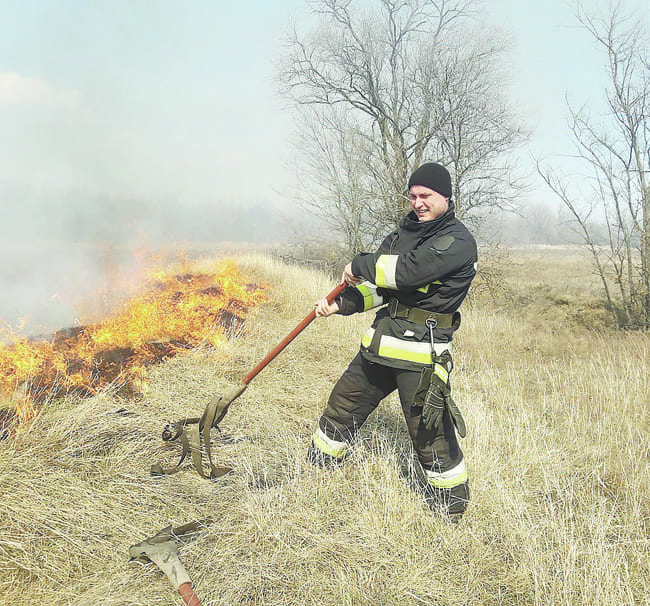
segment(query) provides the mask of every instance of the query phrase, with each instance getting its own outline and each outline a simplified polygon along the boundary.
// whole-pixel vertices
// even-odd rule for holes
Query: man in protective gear
[[[450,174],[440,163],[425,163],[412,173],[407,186],[412,209],[401,221],[397,230],[387,236],[375,253],[359,253],[345,267],[342,279],[349,285],[330,305],[325,298],[316,303],[316,317],[325,317],[337,313],[345,315],[379,308],[373,323],[361,340],[360,350],[333,388],[309,449],[309,460],[322,465],[340,464],[344,459],[351,440],[383,398],[397,389],[413,447],[427,477],[427,503],[456,523],[465,511],[469,498],[468,473],[456,435],[465,436],[465,421],[451,396],[450,375],[452,370],[451,343],[453,334],[460,324],[459,308],[467,294],[477,266],[477,247],[473,236],[455,216]]]

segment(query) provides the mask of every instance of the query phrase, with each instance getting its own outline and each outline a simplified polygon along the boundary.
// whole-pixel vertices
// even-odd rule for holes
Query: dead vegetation
[[[150,463],[176,464],[180,447],[160,441],[163,423],[200,412],[213,394],[226,392],[306,315],[312,303],[334,285],[325,275],[261,257],[239,258],[239,266],[252,277],[274,285],[269,301],[248,324],[248,331],[218,350],[202,346],[150,369],[148,390],[139,400],[125,400],[109,389],[90,399],[65,398],[47,403],[27,432],[0,443],[0,496],[4,508],[0,524],[0,604],[168,605],[182,602],[155,567],[128,563],[128,547],[167,526],[211,516],[213,524],[180,548],[180,556],[205,606],[242,604],[385,605],[538,605],[649,604],[650,586],[650,484],[648,435],[649,339],[645,334],[614,332],[582,320],[581,308],[599,300],[588,269],[575,254],[525,250],[503,267],[501,300],[477,294],[465,311],[455,350],[454,390],[470,429],[463,445],[471,475],[472,503],[459,527],[450,527],[428,512],[417,489],[418,475],[396,399],[385,402],[365,426],[348,463],[340,470],[322,471],[305,462],[305,449],[330,388],[357,348],[370,316],[317,320],[251,383],[227,414],[214,450],[218,464],[233,467],[233,473],[212,483],[199,477],[188,462],[176,476],[157,478],[148,475]]]

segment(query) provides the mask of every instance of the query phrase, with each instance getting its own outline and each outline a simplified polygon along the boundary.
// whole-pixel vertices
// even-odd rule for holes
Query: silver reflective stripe
[[[415,342],[403,340],[393,337],[382,335],[380,339],[379,346],[378,355],[382,357],[397,359],[408,361],[421,364],[431,364],[431,345],[427,342]]]
[[[452,344],[450,343],[434,343],[434,350],[437,355],[441,355],[443,352],[448,351],[451,353],[452,349]]]
[[[370,346],[375,330],[371,326],[363,336],[361,340],[362,345],[367,348]]]
[[[425,470],[428,481],[433,487],[440,488],[451,488],[461,484],[468,480],[468,472],[463,459],[457,466],[445,472],[436,472],[429,470]]]
[[[403,360],[423,364],[431,364],[431,344],[428,342],[417,342],[404,340],[394,337],[383,335],[380,339],[378,355],[384,357]],[[434,351],[439,355],[446,350],[450,349],[449,343],[434,343]]]
[[[448,383],[449,378],[449,374],[447,369],[441,364],[436,363],[434,366],[434,374],[438,376],[444,384]]]
[[[376,262],[376,277],[375,281],[377,286],[386,288],[397,289],[396,278],[396,267],[398,259],[398,255],[381,255]]]
[[[330,438],[318,427],[316,431],[313,435],[312,438],[315,448],[316,447],[322,452],[335,458],[340,458],[344,456],[348,448],[348,444],[345,442],[340,442]]]
[[[378,355],[384,357],[409,361],[424,364],[431,364],[431,344],[428,342],[417,342],[405,340],[390,336],[382,335],[379,342],[379,348]],[[362,337],[361,343],[364,347],[369,348],[376,330],[370,327]],[[434,350],[437,355],[441,355],[445,351],[451,352],[452,347],[451,343],[434,343]]]

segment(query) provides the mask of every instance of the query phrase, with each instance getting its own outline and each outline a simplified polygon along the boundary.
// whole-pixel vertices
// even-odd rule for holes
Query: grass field
[[[109,391],[97,397],[50,402],[27,432],[0,443],[0,570],[0,604],[147,606],[181,604],[180,598],[157,569],[128,562],[128,547],[165,527],[211,516],[214,522],[180,549],[180,556],[204,605],[438,605],[650,605],[649,347],[648,335],[612,331],[586,256],[577,249],[515,250],[488,261],[463,312],[463,323],[455,341],[453,387],[469,428],[462,445],[470,472],[472,500],[462,523],[452,528],[428,511],[417,488],[418,474],[397,400],[392,395],[364,426],[346,465],[329,472],[308,465],[305,450],[331,387],[354,354],[371,316],[317,320],[259,375],[231,407],[214,448],[216,462],[232,467],[234,473],[212,482],[201,479],[187,463],[177,475],[155,479],[147,472],[152,462],[175,464],[180,448],[160,441],[164,422],[201,412],[212,395],[229,391],[311,308],[311,303],[334,287],[333,278],[261,256],[238,258],[244,273],[272,285],[269,300],[249,321],[248,330],[221,350],[200,347],[151,369],[147,394],[139,400],[124,401]]]

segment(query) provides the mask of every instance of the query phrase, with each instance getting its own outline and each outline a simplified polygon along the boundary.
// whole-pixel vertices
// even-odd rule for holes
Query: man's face
[[[409,191],[409,195],[412,206],[420,222],[430,221],[435,219],[445,213],[449,207],[448,199],[432,189],[419,185],[413,185]]]

